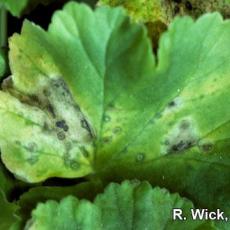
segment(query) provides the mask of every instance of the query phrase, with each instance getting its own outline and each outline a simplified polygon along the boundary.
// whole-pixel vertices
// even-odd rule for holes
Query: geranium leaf
[[[4,54],[3,52],[0,48],[0,79],[1,79],[5,72],[6,66],[6,64]]]
[[[21,1],[15,0],[0,0],[0,4],[3,4],[6,9],[14,16],[18,16],[17,17],[21,16],[21,13],[22,15],[24,11],[31,7],[33,8],[37,5],[42,3],[43,4],[47,4],[55,0],[19,0]]]
[[[105,7],[100,8],[94,13],[84,5],[70,3],[61,11],[56,14],[50,27],[48,33],[26,21],[21,35],[14,35],[10,42],[10,63],[13,74],[12,80],[5,81],[4,88],[6,92],[1,92],[1,110],[3,115],[1,122],[5,121],[1,130],[2,136],[2,158],[8,168],[21,178],[28,181],[35,182],[54,176],[76,177],[86,175],[93,171],[91,166],[96,148],[92,149],[94,144],[101,141],[101,127],[106,119],[105,110],[118,94],[119,96],[117,102],[122,107],[127,105],[130,110],[138,100],[134,98],[124,103],[123,98],[128,96],[134,89],[139,87],[136,83],[150,79],[154,68],[154,58],[151,53],[151,48],[144,29],[142,26],[131,24],[121,9],[109,9]],[[129,64],[124,66],[124,62],[131,55],[133,57]],[[130,116],[130,123],[138,111],[134,111]],[[91,26],[86,27],[81,23],[82,19]],[[18,128],[16,132],[9,126]],[[130,41],[124,44],[123,39]],[[36,148],[31,151],[30,145]],[[127,116],[122,111],[121,116]],[[143,65],[140,71],[139,64]],[[65,133],[62,129],[68,128]],[[130,70],[127,75],[128,65]],[[122,59],[117,58],[122,55]],[[48,161],[52,157],[53,161]]]
[[[3,154],[3,159],[8,168],[18,175],[29,175],[28,181],[38,181],[53,176],[77,177],[108,168],[116,162],[133,167],[138,163],[153,160],[171,153],[178,153],[187,149],[196,148],[201,153],[208,151],[207,145],[214,146],[220,138],[216,134],[211,138],[207,136],[228,121],[229,104],[228,89],[230,82],[228,76],[230,71],[229,62],[229,45],[230,23],[223,21],[219,14],[207,14],[195,22],[189,17],[176,19],[171,25],[168,32],[162,37],[158,53],[158,64],[155,65],[150,43],[143,25],[131,23],[128,18],[121,9],[110,9],[106,7],[100,7],[94,12],[89,8],[82,4],[69,3],[63,10],[56,13],[47,33],[29,22],[25,22],[21,35],[14,35],[10,43],[11,48],[10,55],[11,68],[13,73],[13,88],[6,87],[6,91],[12,94],[0,93],[3,99],[13,102],[1,105],[4,116],[5,125],[2,131],[4,137],[2,142]],[[28,160],[31,155],[28,150],[29,131],[25,132],[27,126],[33,133],[38,139],[36,146],[46,149],[42,168],[38,170],[39,164],[29,164]],[[39,123],[38,128],[24,123],[24,119],[21,124],[5,112],[10,105],[24,117],[30,117],[35,123]],[[65,135],[65,141],[59,140],[57,136],[60,127],[55,127],[55,124],[63,126],[63,119],[71,131]],[[66,154],[68,163],[87,164],[76,171],[70,169],[62,168]],[[47,161],[52,155],[59,163],[49,167]],[[68,142],[75,142],[71,155],[67,150]],[[9,124],[16,126],[19,133],[12,133]],[[45,127],[53,131],[48,134],[40,127]],[[80,133],[80,137],[74,134],[76,129]],[[69,116],[76,118],[73,123]],[[46,143],[53,146],[50,150]],[[19,157],[15,159],[15,151]],[[63,97],[63,91],[68,92]],[[56,89],[57,82],[60,87]]]
[[[41,229],[41,225],[43,230],[54,229],[86,229],[94,229],[101,230],[105,229],[116,230],[116,229],[127,230],[131,229],[140,230],[144,229],[148,230],[157,229],[178,229],[182,227],[188,229],[214,229],[212,224],[204,221],[195,221],[191,220],[190,208],[194,208],[192,204],[189,200],[182,198],[176,194],[170,194],[167,190],[158,188],[153,188],[146,182],[140,183],[131,183],[127,181],[119,185],[113,183],[107,187],[104,193],[97,196],[93,204],[85,200],[78,200],[77,198],[70,196],[65,198],[59,203],[53,201],[49,201],[43,204],[38,204],[37,208],[32,213],[32,218],[27,225],[28,229]],[[188,219],[185,221],[172,221],[172,208],[181,208],[183,211],[183,215]]]
[[[0,228],[3,229],[16,230],[21,228],[19,228],[20,224],[20,218],[17,214],[17,212],[19,208],[16,204],[8,202],[6,198],[4,193],[0,187],[0,205],[1,209],[0,222]]]

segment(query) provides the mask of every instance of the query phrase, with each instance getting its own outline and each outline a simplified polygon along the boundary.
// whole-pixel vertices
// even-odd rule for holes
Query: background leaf
[[[41,3],[43,4],[47,4],[55,0],[19,0],[21,1],[13,0],[0,0],[0,3],[4,4],[4,5],[8,11],[10,11],[11,14],[18,17],[29,7],[33,7],[32,8]]]
[[[91,182],[85,182],[77,184],[77,185],[61,187],[62,186],[45,186],[45,185],[32,188],[27,192],[23,193],[18,202],[19,207],[20,205],[20,209],[19,211],[20,215],[24,221],[25,223],[30,217],[31,211],[35,208],[37,204],[41,202],[45,202],[49,200],[52,200],[59,201],[65,197],[71,195],[77,197],[79,198],[77,199],[82,199],[93,200],[96,196],[98,193],[103,192],[103,186],[98,182],[95,181]]]
[[[0,48],[0,78],[4,75],[6,67],[6,65],[4,55],[2,50]]]
[[[71,196],[65,198],[59,203],[53,201],[49,201],[44,204],[39,204],[32,214],[32,218],[28,223],[28,229],[40,229],[40,225],[44,229],[76,229],[80,228],[85,229],[111,229],[109,230],[122,229],[126,230],[133,229],[137,230],[146,229],[178,229],[182,226],[188,229],[214,229],[211,223],[206,223],[202,221],[191,221],[190,210],[193,206],[191,202],[185,199],[181,198],[176,194],[169,194],[166,190],[157,188],[152,189],[150,185],[146,182],[140,183],[131,183],[127,181],[120,185],[112,184],[106,188],[105,192],[97,197],[93,204],[85,200],[79,200]],[[172,208],[183,208],[184,214],[188,218],[186,222],[176,221],[172,221]]]
[[[9,229],[14,230],[19,229],[20,223],[20,218],[17,214],[18,207],[16,204],[8,202],[2,190],[0,188],[0,205],[1,209],[0,222],[0,228],[3,229]]]

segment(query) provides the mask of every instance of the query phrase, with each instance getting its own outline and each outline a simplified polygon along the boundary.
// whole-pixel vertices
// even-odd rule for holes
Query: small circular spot
[[[105,115],[103,120],[106,122],[112,121],[111,120],[111,118],[107,115]]]
[[[208,152],[212,151],[213,149],[213,144],[211,143],[207,143],[203,144],[199,147],[201,147],[201,151]]]
[[[58,132],[57,135],[58,139],[60,140],[64,140],[65,138],[65,133],[61,131],[62,132]]]
[[[116,134],[120,133],[122,131],[121,127],[116,127],[115,129],[114,127],[113,133]]]
[[[136,156],[136,161],[138,162],[142,162],[145,158],[145,154],[143,153],[138,153]]]
[[[112,141],[112,136],[106,136],[108,137],[104,137],[103,140],[104,143],[108,143]]]
[[[170,141],[166,139],[163,143],[165,146],[166,144],[166,146],[170,144]]]
[[[78,170],[80,168],[80,164],[77,162],[73,160],[71,160],[70,163],[70,167],[74,170]]]

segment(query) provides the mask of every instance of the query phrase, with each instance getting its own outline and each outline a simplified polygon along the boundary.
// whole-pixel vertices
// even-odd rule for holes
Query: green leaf
[[[14,35],[10,42],[10,63],[13,74],[13,88],[10,80],[6,82],[4,88],[6,92],[1,92],[0,101],[1,120],[4,124],[1,130],[1,136],[2,158],[7,167],[19,177],[27,181],[36,182],[53,176],[70,177],[84,176],[93,171],[91,166],[94,156],[92,147],[95,140],[99,142],[104,116],[104,110],[115,96],[121,93],[122,97],[127,97],[134,87],[138,88],[137,82],[141,82],[142,78],[149,78],[154,66],[154,58],[151,53],[151,48],[145,32],[142,26],[130,24],[128,17],[119,9],[98,8],[95,14],[85,5],[70,3],[65,7],[64,11],[57,13],[54,17],[48,33],[28,22],[25,22],[21,35]],[[136,66],[127,75],[124,61],[131,54],[134,58],[130,61],[129,66]],[[69,129],[65,134],[56,123],[64,120]],[[122,106],[127,105],[127,109],[131,108],[134,101],[130,98],[130,105],[123,103],[123,99],[119,98],[118,102]],[[117,60],[116,66],[110,64],[123,54],[123,59]],[[85,27],[83,22],[79,24],[83,20],[92,26]],[[132,119],[138,113],[130,113]],[[142,64],[142,71],[139,70],[138,64]],[[123,43],[123,38],[131,42]],[[16,132],[10,127],[18,127]],[[128,79],[134,79],[130,85]],[[99,20],[98,25],[94,24]],[[66,22],[70,25],[66,27]],[[118,82],[119,86],[115,87]]]
[[[156,160],[148,161],[142,164],[138,164],[134,167],[125,166],[117,163],[107,171],[102,172],[101,177],[104,177],[103,181],[121,181],[127,179],[133,179],[138,178],[141,180],[146,180],[153,185],[157,185],[169,189],[170,191],[177,192],[186,197],[194,202],[198,208],[206,208],[215,211],[217,208],[224,212],[226,216],[230,216],[230,180],[229,182],[230,174],[230,164],[229,149],[230,145],[225,143],[226,152],[225,152],[220,148],[213,148],[213,151],[207,154],[200,155],[199,152],[192,150],[189,153],[173,154],[169,156],[159,158]],[[229,229],[230,225],[229,222],[221,221],[217,221],[217,225],[222,229]]]
[[[201,154],[207,150],[206,145],[214,146],[220,138],[217,134],[211,138],[206,135],[228,122],[229,83],[229,42],[230,26],[229,22],[223,22],[219,14],[207,14],[194,23],[189,17],[176,19],[162,38],[158,54],[159,64],[155,66],[150,44],[143,26],[131,23],[128,18],[121,9],[110,9],[106,7],[100,7],[94,12],[84,5],[69,3],[63,10],[56,13],[47,33],[27,21],[24,25],[21,35],[15,35],[10,42],[11,48],[10,57],[13,76],[14,90],[7,90],[21,99],[19,100],[6,93],[1,94],[5,101],[11,101],[7,106],[11,105],[14,110],[23,115],[23,119],[19,123],[11,113],[7,113],[6,103],[1,105],[5,126],[1,131],[5,139],[2,144],[3,152],[3,160],[9,169],[29,181],[39,181],[52,176],[75,177],[112,167],[117,162],[124,166],[134,167],[140,163],[156,159],[171,153],[177,153],[187,149],[194,148]],[[69,123],[69,115],[62,108],[67,104],[71,114],[77,120],[71,125],[72,135],[66,136],[66,142],[76,140],[75,129],[84,137],[80,146],[77,140],[75,154],[71,159],[78,163],[87,165],[75,171],[63,165],[63,156],[68,144],[57,139],[57,130],[54,126],[55,120],[52,116],[52,112],[47,108],[47,98],[50,105],[58,111],[57,116]],[[31,154],[28,150],[28,140],[31,141],[26,127],[33,131],[33,139],[38,137],[36,145],[40,147],[37,155],[45,158],[37,161],[34,165],[29,163]],[[91,157],[88,161],[82,149],[85,145],[89,147],[87,154]],[[28,119],[39,124],[37,128],[24,122]],[[63,82],[60,90],[53,89],[57,82]],[[60,96],[66,87],[70,88],[66,97]],[[53,131],[49,133],[43,131],[44,123]],[[58,163],[48,160],[52,155],[56,159],[58,154]],[[80,106],[80,111],[76,111],[70,106],[74,105]],[[14,134],[9,124],[17,128],[18,132]],[[73,126],[83,120],[83,127]],[[44,89],[49,89],[49,93],[44,93]],[[228,128],[223,132],[228,136]],[[34,99],[34,95],[38,98],[38,103]],[[23,97],[22,92],[28,95]],[[67,98],[72,94],[71,100]]]
[[[54,200],[59,201],[65,197],[69,195],[75,196],[81,199],[93,200],[99,192],[103,192],[103,188],[101,184],[97,183],[93,182],[86,182],[82,183],[72,186],[60,187],[62,186],[40,186],[32,188],[27,192],[21,195],[18,204],[20,207],[20,216],[22,216],[24,220],[28,220],[30,217],[31,212],[36,206],[39,202],[45,202],[48,200]]]
[[[1,162],[0,164],[0,190],[4,192],[4,194],[6,194],[8,196],[14,186],[14,180],[12,179],[7,171],[2,164]]]
[[[157,229],[178,229],[182,227],[188,229],[214,229],[212,224],[204,221],[195,221],[191,220],[190,209],[194,208],[192,204],[189,200],[182,198],[176,194],[170,194],[167,190],[158,188],[152,188],[147,182],[137,183],[139,182],[132,183],[127,181],[119,185],[113,183],[107,187],[104,193],[97,196],[94,203],[84,200],[78,200],[77,198],[70,196],[65,198],[59,203],[53,201],[49,201],[43,204],[39,204],[36,209],[32,212],[32,218],[27,225],[28,229],[41,229],[45,230],[52,229],[85,229],[83,230],[94,229],[100,230],[105,229],[115,230],[116,229],[127,230],[131,229],[140,230],[144,229],[148,230]],[[172,220],[172,208],[181,208],[188,219],[184,222]]]
[[[4,4],[4,5],[9,12],[14,16],[20,17],[19,16],[29,7],[34,7],[39,4],[41,3],[44,4],[49,4],[47,3],[51,2],[55,0],[0,0],[0,4]]]
[[[4,55],[2,50],[0,48],[0,80],[1,78],[4,74],[6,69],[6,65]]]
[[[8,202],[2,190],[0,188],[0,205],[1,209],[0,222],[0,229],[9,229],[14,230],[19,229],[20,223],[20,217],[17,215],[18,207],[16,204]]]

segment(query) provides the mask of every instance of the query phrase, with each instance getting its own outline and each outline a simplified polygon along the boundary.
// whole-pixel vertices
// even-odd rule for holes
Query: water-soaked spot
[[[138,153],[136,156],[136,161],[139,162],[143,162],[145,158],[145,154],[143,153]]]
[[[205,143],[201,145],[200,144],[200,148],[202,152],[209,152],[213,150],[213,144],[211,143]]]
[[[62,131],[61,131],[57,133],[57,136],[59,140],[64,140],[65,138],[66,137],[64,132]]]
[[[108,137],[105,137],[101,140],[105,143],[108,143],[112,141],[112,136],[106,136]]]
[[[89,153],[84,146],[80,146],[79,148],[83,156],[87,158],[89,157]]]
[[[27,162],[31,165],[33,165],[37,163],[39,159],[37,155],[34,155],[30,157],[27,159]]]
[[[190,126],[190,122],[187,120],[182,120],[180,126],[181,129],[184,130],[189,128]]]
[[[118,134],[121,133],[122,130],[121,127],[115,127],[113,131],[114,134]]]
[[[78,162],[74,160],[70,160],[70,168],[72,168],[74,170],[78,170],[80,168],[80,164]]]
[[[36,143],[34,142],[30,142],[32,143],[29,143],[26,147],[27,150],[31,152],[36,152],[38,149],[38,147]]]
[[[105,121],[103,122],[107,122],[111,121],[111,118],[107,115],[105,115],[103,119]]]

